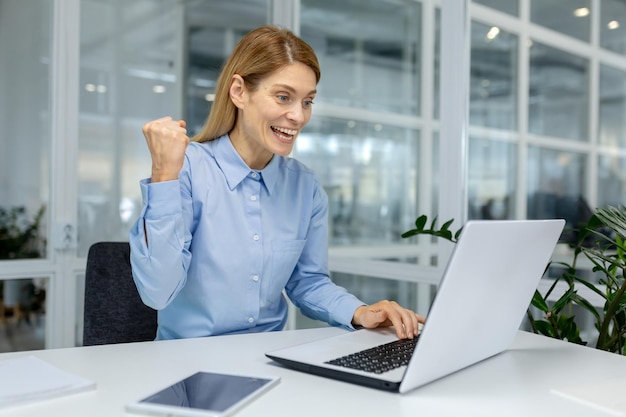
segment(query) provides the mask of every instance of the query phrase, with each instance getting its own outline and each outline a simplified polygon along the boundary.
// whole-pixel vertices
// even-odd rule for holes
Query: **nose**
[[[295,103],[289,110],[286,116],[291,121],[292,121],[297,124],[302,124],[305,120],[305,116],[304,111],[302,107],[299,103]]]

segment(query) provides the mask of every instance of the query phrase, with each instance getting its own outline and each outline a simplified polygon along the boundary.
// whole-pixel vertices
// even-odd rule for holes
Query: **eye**
[[[303,105],[306,109],[307,108],[311,107],[314,103],[313,100],[305,100],[303,101]]]
[[[290,98],[286,95],[278,95],[277,97],[278,101],[285,102],[287,102],[289,99]]]

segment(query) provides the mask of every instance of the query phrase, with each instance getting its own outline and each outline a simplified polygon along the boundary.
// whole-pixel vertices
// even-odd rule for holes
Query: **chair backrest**
[[[84,311],[83,346],[154,340],[156,336],[157,322],[157,311],[147,307],[141,300],[133,280],[130,262],[130,247],[128,242],[99,242],[92,245],[89,250],[87,259],[85,281]]]

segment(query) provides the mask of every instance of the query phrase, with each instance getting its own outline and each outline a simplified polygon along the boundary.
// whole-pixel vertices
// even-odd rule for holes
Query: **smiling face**
[[[296,138],[302,129],[310,120],[313,100],[316,93],[316,78],[313,70],[304,64],[297,62],[285,66],[269,75],[260,81],[258,88],[254,91],[249,91],[240,75],[233,76],[230,93],[231,99],[238,109],[237,120],[234,128],[230,133],[231,142],[251,169],[263,169],[275,154],[286,156],[291,153]]]

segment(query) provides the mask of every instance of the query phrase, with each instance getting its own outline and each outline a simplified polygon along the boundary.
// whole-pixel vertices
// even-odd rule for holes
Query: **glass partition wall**
[[[34,247],[38,259],[8,255],[0,260],[0,276],[5,288],[19,284],[45,295],[43,313],[35,316],[43,326],[38,342],[52,348],[81,344],[83,280],[86,253],[92,243],[104,240],[126,240],[141,203],[138,182],[150,174],[150,159],[140,128],[145,121],[166,115],[185,118],[192,134],[201,126],[211,106],[217,74],[237,40],[250,29],[265,23],[279,23],[295,30],[316,49],[323,71],[312,120],[302,133],[292,154],[316,171],[330,199],[330,266],[333,278],[368,302],[387,297],[426,313],[446,258],[439,259],[441,246],[436,239],[400,237],[421,213],[433,218],[446,210],[438,201],[452,201],[467,208],[467,218],[526,218],[565,217],[571,225],[580,220],[572,205],[581,203],[590,207],[626,204],[626,131],[623,119],[626,99],[626,9],[622,1],[513,0],[469,2],[467,37],[460,27],[443,27],[442,8],[464,6],[465,0],[443,4],[440,0],[185,0],[68,0],[19,2],[0,0],[0,117],[4,124],[0,154],[0,208],[25,207],[23,217],[32,222],[44,206]],[[442,29],[466,39],[470,55],[468,69],[459,55],[454,71],[467,71],[468,116],[466,160],[458,160],[442,142],[441,130],[450,122],[450,106],[441,106]],[[450,195],[449,170],[467,166],[465,193]],[[318,326],[293,312],[289,327]],[[18,50],[12,41],[19,37],[30,46]],[[453,226],[460,227],[465,218],[456,218]]]

